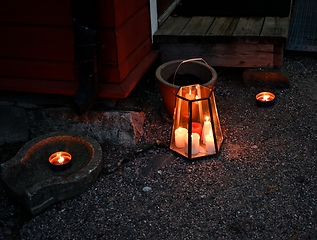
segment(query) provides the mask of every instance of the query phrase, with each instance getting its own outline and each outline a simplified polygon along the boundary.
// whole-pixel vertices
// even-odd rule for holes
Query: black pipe
[[[78,74],[79,86],[77,91],[71,101],[71,106],[75,113],[79,115],[83,114],[93,106],[97,98],[99,92],[98,59],[98,41],[97,18],[97,8],[96,1],[92,0],[72,0],[71,2],[73,22],[74,48],[75,57],[78,67]]]

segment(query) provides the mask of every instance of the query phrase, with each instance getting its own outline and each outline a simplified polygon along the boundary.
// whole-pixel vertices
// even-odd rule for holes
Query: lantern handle
[[[180,63],[176,69],[175,73],[174,71],[173,81],[173,85],[176,85],[174,84],[176,76],[176,75],[178,71],[178,70],[182,64],[189,62],[197,61],[201,61],[204,62],[210,71],[213,76],[213,73],[211,67],[207,62],[207,61],[202,58],[193,58],[191,59],[184,60],[181,62]]]

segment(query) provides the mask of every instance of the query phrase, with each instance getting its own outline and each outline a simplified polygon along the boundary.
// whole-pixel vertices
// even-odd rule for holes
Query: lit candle
[[[62,151],[58,151],[60,152],[56,152],[50,155],[49,160],[51,166],[53,170],[64,170],[69,168],[70,166],[71,168],[71,161],[72,157],[70,153]]]
[[[189,93],[188,92],[185,96],[186,99],[190,100],[194,100],[195,98],[195,94],[192,94],[191,90],[190,88]]]
[[[211,129],[211,123],[208,116],[206,116],[205,120],[206,118],[206,120],[203,125],[202,136],[203,143],[206,144],[206,135],[208,135]]]
[[[199,145],[200,139],[200,137],[198,133],[192,133],[191,138],[192,143],[191,144],[191,149],[192,155],[195,155],[199,153],[200,143]],[[189,150],[188,141],[188,134],[186,134],[185,143],[185,153],[188,154],[188,148]]]
[[[206,151],[209,153],[214,153],[215,151],[215,147],[214,140],[213,136],[212,129],[210,129],[209,135],[208,133],[205,137],[206,145]]]
[[[262,92],[256,95],[256,100],[257,106],[262,107],[268,107],[274,105],[275,101],[275,95],[273,93],[269,92]]]
[[[185,138],[188,132],[189,131],[185,128],[180,127],[175,130],[175,146],[178,148],[184,148],[185,146]]]
[[[196,133],[199,134],[200,137],[202,132],[202,127],[200,123],[196,122],[192,122],[192,133]]]

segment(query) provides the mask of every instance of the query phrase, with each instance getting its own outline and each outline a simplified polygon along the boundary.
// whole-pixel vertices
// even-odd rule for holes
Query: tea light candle
[[[206,146],[206,150],[208,153],[212,153],[216,152],[215,149],[214,139],[213,136],[212,129],[210,129],[210,132],[205,136]]]
[[[191,149],[192,155],[195,155],[199,153],[200,145],[200,135],[197,133],[192,133],[191,140],[192,141],[191,145]],[[188,154],[188,148],[189,150],[188,141],[188,134],[186,134],[185,143],[185,153]]]
[[[202,136],[203,143],[206,144],[206,135],[208,135],[211,130],[211,123],[208,116],[206,116],[205,120],[206,118],[206,120],[203,125]]]
[[[180,127],[175,130],[175,146],[178,148],[184,148],[185,146],[185,138],[188,132],[189,131],[185,128]]]
[[[275,95],[273,93],[269,92],[262,92],[256,95],[256,102],[257,106],[262,107],[269,107],[274,105],[275,101]]]
[[[62,151],[58,151],[60,152],[56,152],[50,155],[49,160],[50,165],[53,170],[59,170],[57,171],[64,170],[65,170],[71,167],[72,163],[71,158],[72,160],[72,157],[70,153]]]

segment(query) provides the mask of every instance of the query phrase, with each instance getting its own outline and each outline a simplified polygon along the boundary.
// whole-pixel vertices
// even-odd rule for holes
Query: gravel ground
[[[96,182],[83,193],[71,199],[52,206],[36,216],[31,216],[8,198],[1,182],[0,209],[0,235],[2,239],[290,239],[317,239],[317,178],[316,174],[317,146],[317,59],[294,55],[285,55],[284,65],[290,73],[291,89],[261,89],[247,86],[243,83],[241,70],[229,69],[222,71],[216,84],[216,98],[220,120],[225,140],[218,155],[204,158],[191,162],[171,152],[168,147],[171,127],[171,122],[164,112],[155,79],[153,74],[141,81],[130,96],[137,102],[141,102],[146,116],[145,128],[146,132],[135,149],[127,149],[109,144],[103,146],[104,168]],[[262,90],[272,90],[276,96],[276,104],[270,108],[258,108],[255,104],[255,95]],[[1,162],[11,159],[23,144],[22,143],[0,146]]]

